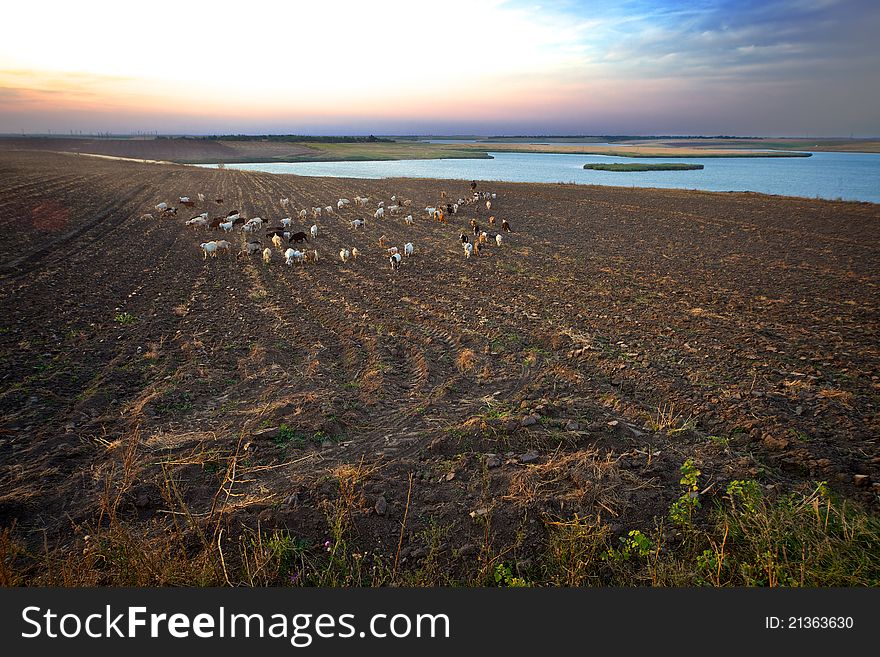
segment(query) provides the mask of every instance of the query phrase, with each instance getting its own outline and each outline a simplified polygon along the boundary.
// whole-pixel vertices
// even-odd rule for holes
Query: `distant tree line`
[[[659,135],[655,136],[635,135],[512,135],[505,136],[496,136],[488,137],[488,139],[585,139],[590,138],[595,139],[599,138],[609,142],[615,141],[640,140],[694,139],[740,139],[745,140],[756,139],[756,137],[733,136],[723,135],[708,136],[702,135],[693,135],[689,136],[681,135]]]

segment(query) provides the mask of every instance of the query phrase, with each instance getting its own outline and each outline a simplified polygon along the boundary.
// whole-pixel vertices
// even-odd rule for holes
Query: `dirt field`
[[[767,493],[809,489],[824,480],[835,494],[876,514],[880,482],[880,206],[727,193],[558,185],[493,183],[493,214],[513,227],[502,246],[465,260],[458,234],[473,218],[486,225],[486,207],[468,206],[447,225],[426,219],[424,207],[471,194],[466,181],[319,179],[19,152],[0,154],[0,284],[0,521],[26,548],[83,551],[90,531],[113,515],[151,535],[179,522],[223,528],[215,543],[240,540],[246,531],[283,529],[313,547],[328,539],[328,510],[352,468],[351,543],[412,567],[433,554],[461,573],[479,560],[490,567],[509,562],[525,573],[542,558],[551,521],[601,517],[615,537],[652,528],[681,494],[680,467],[688,458],[698,465],[703,514],[733,480],[756,479]],[[351,207],[317,220],[319,262],[287,268],[277,254],[267,266],[257,257],[202,259],[199,243],[222,235],[182,224],[204,210],[217,217],[232,209],[273,222],[293,215],[295,231],[309,228],[294,212],[358,195],[371,197],[368,211]],[[209,200],[170,219],[139,219],[156,204],[203,192]],[[412,200],[413,227],[398,218],[371,219],[376,202],[394,194]],[[383,234],[396,246],[412,241],[416,252],[394,273],[377,242]],[[337,256],[341,247],[358,247],[361,258],[344,265]],[[350,230],[353,218],[366,218],[366,230]],[[229,238],[239,248],[245,239],[237,229]]]
[[[0,138],[0,150],[40,150],[58,152],[83,153],[137,159],[195,163],[270,161],[285,161],[302,157],[321,155],[320,151],[295,143],[251,141],[224,141],[176,138],[160,139],[120,139],[38,138]]]
[[[364,143],[291,142],[251,140],[217,140],[186,138],[138,139],[42,138],[38,137],[22,138],[0,138],[0,150],[29,151],[36,150],[90,154],[144,160],[184,163],[212,163],[334,161],[469,158],[484,159],[489,157],[485,151],[476,151],[447,144],[431,144],[415,141]]]
[[[605,146],[586,143],[582,146],[548,144],[490,143],[432,144],[420,141],[404,140],[392,142],[364,143],[287,142],[271,141],[231,141],[185,138],[142,139],[93,139],[28,137],[24,138],[0,138],[0,150],[30,151],[37,150],[91,154],[145,160],[155,160],[182,163],[212,163],[331,161],[371,161],[413,159],[487,158],[490,151],[563,153],[572,154],[595,154],[625,157],[671,158],[698,157],[794,157],[803,155],[782,150],[772,152],[745,150],[746,144],[737,140],[721,142],[667,144],[654,141],[634,144],[623,143]],[[771,147],[753,142],[750,148],[757,149]],[[792,148],[781,144],[780,148]]]
[[[683,139],[647,140],[643,141],[633,140],[627,143],[634,145],[648,145],[665,146],[675,148],[712,148],[753,149],[770,148],[774,149],[811,151],[880,153],[880,140],[874,139],[835,139],[825,138],[811,139],[804,138],[798,139],[784,138],[744,139],[719,139],[705,138],[703,139]]]

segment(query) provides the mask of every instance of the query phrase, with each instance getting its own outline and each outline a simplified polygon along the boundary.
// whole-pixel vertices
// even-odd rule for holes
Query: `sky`
[[[600,2],[588,0],[372,0],[368,1],[154,0],[145,3],[96,0],[61,1],[29,0],[4,6],[4,33],[0,45],[0,133],[151,132],[170,134],[351,134],[602,135],[880,136],[880,0],[633,0]]]

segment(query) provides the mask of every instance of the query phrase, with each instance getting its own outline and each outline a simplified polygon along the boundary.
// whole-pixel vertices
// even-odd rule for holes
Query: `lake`
[[[748,191],[800,197],[880,202],[880,154],[815,152],[810,158],[624,158],[594,155],[489,152],[494,159],[463,159],[286,163],[226,164],[228,169],[243,169],[275,173],[325,177],[374,178],[405,177],[518,182],[538,182],[690,189],[713,191]],[[680,162],[703,164],[703,170],[642,172],[612,172],[582,169],[584,164],[599,162],[653,163]]]

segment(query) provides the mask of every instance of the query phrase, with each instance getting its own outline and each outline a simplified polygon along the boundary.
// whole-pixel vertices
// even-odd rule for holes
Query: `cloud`
[[[627,0],[611,3],[582,0],[452,0],[430,4],[407,1],[290,3],[250,0],[245,7],[230,0],[180,2],[155,0],[150,12],[124,3],[84,0],[74,4],[32,0],[8,8],[10,29],[0,44],[0,132],[13,114],[20,124],[29,109],[41,123],[95,108],[105,120],[118,111],[120,124],[151,117],[173,131],[176,125],[289,125],[291,130],[308,125],[394,124],[479,125],[567,125],[570,132],[589,132],[619,124],[618,132],[632,131],[631,126],[671,126],[706,125],[706,114],[756,135],[762,124],[783,125],[785,114],[798,116],[790,125],[813,125],[812,132],[840,130],[842,116],[856,129],[880,133],[880,68],[875,36],[880,30],[880,10],[872,0]],[[746,108],[754,108],[751,125],[741,122]],[[821,89],[834,89],[835,98],[821,98]],[[858,98],[859,107],[847,107],[850,98]]]

